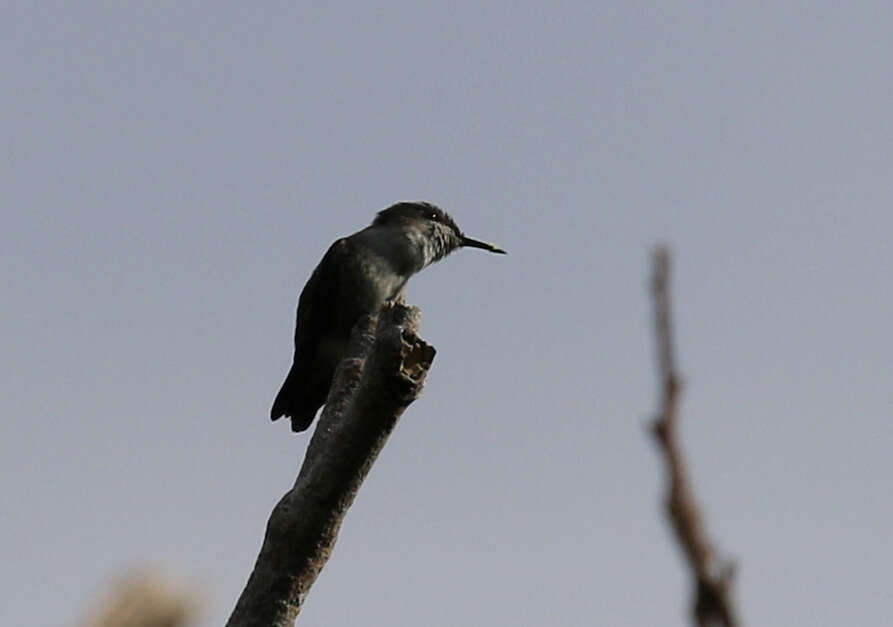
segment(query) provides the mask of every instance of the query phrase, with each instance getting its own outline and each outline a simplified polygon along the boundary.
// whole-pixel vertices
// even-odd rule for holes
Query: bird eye
[[[429,219],[433,220],[431,221],[439,222],[439,216],[437,213],[433,212],[429,214]]]

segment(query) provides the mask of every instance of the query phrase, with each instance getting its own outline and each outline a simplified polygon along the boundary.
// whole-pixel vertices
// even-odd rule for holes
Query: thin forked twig
[[[668,249],[660,247],[654,252],[652,292],[654,304],[658,372],[661,398],[661,406],[652,425],[652,430],[666,463],[668,478],[668,492],[666,498],[666,512],[691,572],[695,588],[692,610],[692,622],[698,627],[741,627],[733,601],[731,589],[734,575],[734,564],[720,560],[708,538],[697,504],[677,435],[677,404],[681,383],[675,363],[669,290],[670,256]]]

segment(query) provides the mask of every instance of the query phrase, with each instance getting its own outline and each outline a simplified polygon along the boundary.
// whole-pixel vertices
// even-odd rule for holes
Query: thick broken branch
[[[360,486],[403,411],[419,396],[436,350],[418,337],[419,311],[401,304],[387,306],[378,315],[363,317],[354,329],[347,355],[339,366],[322,415],[307,450],[305,459],[293,488],[282,497],[270,516],[263,544],[253,572],[228,622],[228,627],[285,627],[293,625],[309,590],[331,554],[342,521]]]
[[[659,383],[661,390],[661,407],[651,428],[663,454],[668,474],[667,515],[690,569],[695,587],[692,614],[693,624],[699,627],[739,627],[740,622],[732,600],[731,586],[734,573],[734,565],[719,559],[709,540],[696,502],[677,434],[677,401],[681,385],[675,364],[669,291],[670,255],[667,249],[659,248],[655,251],[652,289],[654,305]]]

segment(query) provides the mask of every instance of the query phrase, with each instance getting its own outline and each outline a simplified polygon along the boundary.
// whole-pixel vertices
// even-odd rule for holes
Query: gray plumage
[[[409,277],[461,247],[473,247],[504,254],[502,250],[490,244],[466,237],[449,215],[428,202],[401,202],[379,212],[371,225],[353,235],[337,240],[328,250],[301,292],[296,318],[294,362],[272,406],[271,420],[286,416],[291,419],[293,431],[298,432],[308,428],[319,408],[325,403],[335,370],[345,352],[351,330],[360,316],[376,311],[386,302],[402,299]]]

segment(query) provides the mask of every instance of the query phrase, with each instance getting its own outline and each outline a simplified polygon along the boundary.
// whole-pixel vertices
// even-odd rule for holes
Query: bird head
[[[399,202],[378,213],[372,226],[391,226],[403,229],[421,246],[425,259],[425,265],[435,262],[458,248],[466,247],[483,249],[495,253],[503,254],[507,252],[492,244],[467,237],[449,215],[434,204],[422,201]]]

